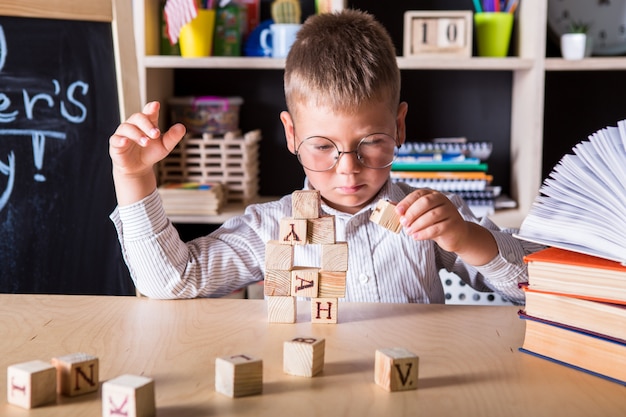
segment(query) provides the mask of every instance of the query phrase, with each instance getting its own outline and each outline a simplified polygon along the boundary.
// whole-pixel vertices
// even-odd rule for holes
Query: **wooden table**
[[[524,322],[516,317],[516,307],[340,303],[339,324],[310,324],[309,302],[300,302],[297,324],[268,324],[264,300],[209,299],[162,301],[131,297],[22,295],[4,295],[0,296],[0,409],[0,416],[43,416],[84,417],[101,415],[101,391],[72,398],[58,396],[57,404],[26,410],[6,403],[6,368],[12,364],[77,352],[89,353],[100,357],[100,382],[128,373],[149,376],[155,379],[157,416],[164,417],[248,415],[255,416],[482,416],[624,416],[626,412],[626,387],[519,352],[523,340]],[[247,353],[264,359],[264,391],[262,395],[232,399],[214,391],[214,363],[216,356]],[[374,349],[395,346],[409,349],[420,356],[418,390],[388,393],[374,383]],[[308,335],[326,338],[325,365],[322,374],[309,379],[282,373],[282,347],[285,340]]]

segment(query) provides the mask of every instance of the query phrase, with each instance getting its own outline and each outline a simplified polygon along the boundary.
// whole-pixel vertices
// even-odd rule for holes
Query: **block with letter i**
[[[7,367],[7,399],[8,403],[27,409],[28,409],[51,403],[56,401],[57,390],[56,385],[56,368],[49,363],[39,360],[35,360],[13,365]]]
[[[69,396],[84,394],[96,391],[99,387],[99,362],[97,357],[84,353],[73,353],[71,354],[52,358],[51,363],[56,367],[57,373],[57,389],[59,393]]]
[[[395,233],[399,233],[402,228],[399,215],[398,215],[395,210],[396,205],[386,200],[381,199],[377,203],[370,217],[370,221],[378,224],[394,232]]]
[[[262,360],[253,357],[249,355],[241,354],[216,358],[215,365],[215,387],[216,391],[230,397],[239,397],[258,394],[262,394],[263,380],[263,365]]]
[[[325,341],[323,338],[308,337],[297,337],[289,341],[284,342],[283,355],[283,369],[284,373],[297,376],[310,377],[314,376],[323,370],[324,363]]]
[[[156,410],[154,386],[154,379],[143,376],[126,374],[102,383],[102,417],[116,416],[133,417],[152,417],[156,415]]]
[[[375,383],[390,392],[417,389],[419,360],[418,356],[403,348],[388,348],[375,350]]]

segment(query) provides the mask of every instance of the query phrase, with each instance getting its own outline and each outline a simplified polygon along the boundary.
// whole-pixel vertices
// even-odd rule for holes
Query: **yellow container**
[[[181,28],[179,39],[180,51],[182,57],[200,57],[211,56],[212,52],[213,37],[215,25],[215,10],[209,9],[199,9],[196,18]]]
[[[483,12],[474,14],[474,18],[478,55],[485,57],[507,57],[509,46],[513,24],[513,13],[503,12]]]

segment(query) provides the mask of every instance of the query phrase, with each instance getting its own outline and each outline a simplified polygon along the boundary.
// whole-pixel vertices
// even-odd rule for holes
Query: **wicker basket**
[[[260,129],[245,133],[242,137],[241,132],[229,132],[220,137],[205,134],[201,137],[186,136],[159,165],[159,178],[161,183],[193,181],[203,183],[219,182],[224,186],[227,202],[240,202],[247,205],[258,197],[258,150],[261,137]]]

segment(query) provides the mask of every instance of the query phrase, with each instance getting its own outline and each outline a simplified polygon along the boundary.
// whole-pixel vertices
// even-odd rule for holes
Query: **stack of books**
[[[526,304],[519,316],[526,321],[525,338],[521,350],[626,385],[626,247],[624,238],[626,231],[626,122],[622,121],[617,126],[602,129],[574,147],[572,154],[565,155],[542,185],[539,195],[522,225],[517,237],[545,245],[549,248],[527,256],[529,281],[526,287]]]
[[[216,215],[220,213],[225,200],[224,187],[219,183],[208,183],[186,182],[184,183],[168,183],[159,187],[158,191],[161,197],[165,211],[167,215]]]
[[[481,217],[494,213],[495,207],[495,200],[500,192],[500,187],[492,186],[493,177],[487,173],[488,165],[486,161],[491,154],[492,144],[488,142],[469,142],[464,138],[445,138],[434,140],[430,142],[406,142],[400,147],[398,156],[392,165],[391,177],[393,181],[401,181],[418,188],[429,188],[444,192],[453,192],[461,196],[472,210],[476,216]]]

